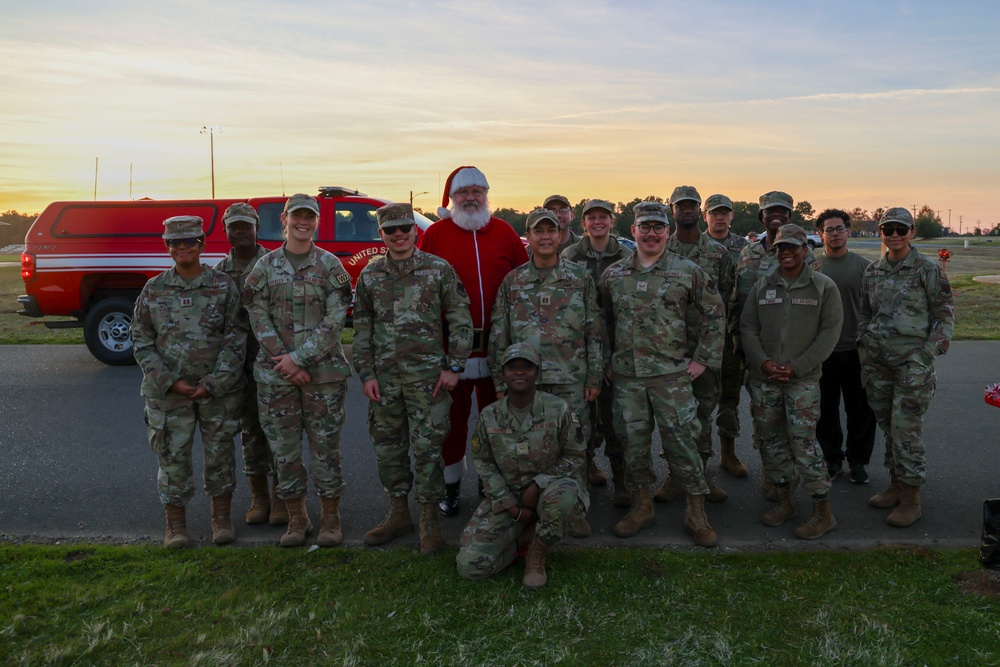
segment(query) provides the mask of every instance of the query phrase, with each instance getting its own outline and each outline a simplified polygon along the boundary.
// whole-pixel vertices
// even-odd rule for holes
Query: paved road
[[[146,442],[139,391],[140,373],[136,367],[114,368],[100,364],[81,346],[1,346],[0,355],[0,449],[0,536],[22,539],[160,542],[163,532],[163,512],[155,492],[156,461]],[[887,512],[868,508],[866,498],[886,485],[887,475],[881,466],[882,438],[878,438],[871,485],[852,485],[842,477],[836,481],[831,501],[841,527],[816,544],[805,545],[791,535],[794,525],[767,529],[757,519],[769,506],[759,489],[759,459],[752,454],[748,432],[739,440],[738,451],[751,468],[750,478],[738,480],[713,472],[730,495],[729,502],[707,508],[722,547],[741,549],[859,547],[888,543],[960,546],[978,545],[981,504],[986,497],[1000,496],[1000,411],[982,402],[984,385],[1000,381],[1000,342],[955,343],[950,353],[938,361],[939,390],[926,420],[930,482],[924,489],[925,515],[912,529],[892,529],[882,522]],[[349,395],[343,445],[347,489],[343,512],[345,543],[355,545],[382,517],[388,504],[375,475],[374,460],[365,425],[365,401],[355,380]],[[610,528],[625,512],[610,507],[610,490],[597,489],[593,495],[592,536],[574,544],[690,546],[682,528],[683,502],[657,506],[658,525],[630,540],[615,539]],[[200,490],[189,506],[189,525],[194,543],[209,544],[208,500]],[[454,545],[476,501],[474,477],[463,488],[463,512],[457,519],[442,519],[447,541]],[[282,527],[247,527],[240,518],[236,523],[239,544],[277,543]],[[246,480],[241,475],[234,505],[240,517],[248,504]],[[314,523],[318,518],[318,502],[314,495],[309,500]],[[799,512],[808,512],[808,500],[799,492]],[[400,541],[408,548],[416,548],[416,536]],[[744,395],[743,424],[749,425]]]

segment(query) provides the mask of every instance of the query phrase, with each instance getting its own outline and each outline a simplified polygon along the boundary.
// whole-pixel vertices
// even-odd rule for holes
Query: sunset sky
[[[447,173],[460,164],[476,164],[490,179],[492,204],[528,210],[556,191],[576,201],[593,196],[618,201],[668,194],[679,183],[753,202],[764,191],[782,189],[821,208],[929,205],[956,229],[1000,224],[1000,3],[879,1],[663,2],[233,2],[35,2],[5,1],[0,24],[0,210],[40,211],[51,200],[92,199],[98,157],[98,199],[129,199],[129,166],[133,169],[132,197],[193,198],[211,195],[210,143],[201,126],[222,127],[215,139],[216,197],[241,197],[315,191],[319,185],[343,185],[397,201],[416,193],[415,205],[434,211]]]

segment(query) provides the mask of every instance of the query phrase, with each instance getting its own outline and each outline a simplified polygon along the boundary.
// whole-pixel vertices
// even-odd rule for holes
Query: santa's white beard
[[[452,220],[460,227],[468,231],[476,231],[486,226],[491,217],[492,213],[488,205],[480,206],[475,209],[467,208],[463,206],[456,206],[454,202],[450,208]]]

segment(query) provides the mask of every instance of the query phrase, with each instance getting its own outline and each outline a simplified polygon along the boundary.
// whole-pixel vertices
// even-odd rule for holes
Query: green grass
[[[2,545],[0,551],[0,664],[87,664],[308,665],[516,664],[521,665],[800,665],[1000,664],[1000,599],[964,594],[956,577],[978,568],[977,552],[896,548],[850,552],[696,553],[646,549],[558,550],[549,558],[549,586],[534,594],[521,588],[522,565],[518,562],[488,582],[464,582],[453,572],[454,548],[426,559],[409,550],[208,548],[172,552],[156,547]]]
[[[20,262],[20,254],[0,254],[0,262],[8,262],[12,261],[16,262]]]
[[[1000,330],[997,326],[997,315],[1000,311],[1000,284],[982,283],[974,281],[970,275],[950,279],[955,298],[956,308],[955,340],[1000,340]]]

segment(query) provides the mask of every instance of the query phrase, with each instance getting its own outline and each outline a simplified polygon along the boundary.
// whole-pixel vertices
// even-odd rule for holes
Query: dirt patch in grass
[[[967,572],[962,572],[954,577],[959,586],[961,592],[967,595],[974,595],[982,597],[1000,598],[1000,570],[991,570],[986,568]]]

